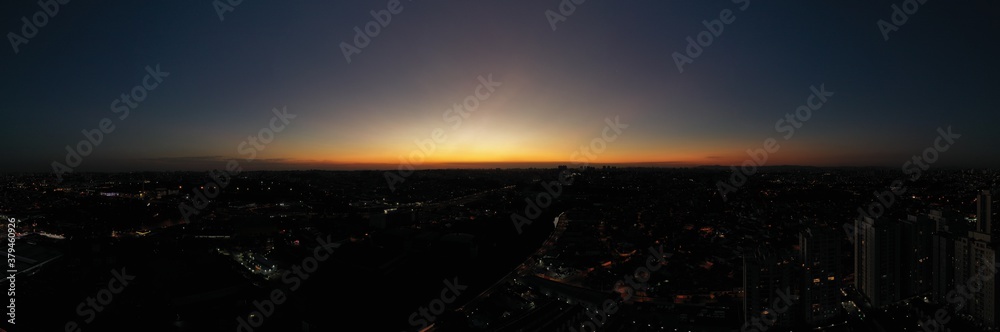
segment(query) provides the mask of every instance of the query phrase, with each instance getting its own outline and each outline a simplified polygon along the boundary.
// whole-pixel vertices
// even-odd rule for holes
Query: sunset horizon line
[[[453,162],[449,163],[431,163],[413,166],[413,170],[418,171],[451,170],[490,170],[495,169],[508,170],[531,169],[558,169],[563,166],[569,169],[579,169],[589,167],[600,168],[604,167],[666,169],[712,168],[729,169],[734,167],[739,168],[738,164],[705,164],[674,162],[638,162],[577,164],[553,162]],[[277,172],[340,171],[400,171],[400,164],[334,163],[314,164],[314,166],[294,167],[302,164],[269,163],[269,167],[254,167],[250,164],[244,164],[240,172]],[[220,167],[180,167],[172,169],[158,169],[152,168],[108,170],[80,170],[75,173],[118,173],[169,172],[203,172],[224,169],[224,165]],[[857,168],[895,169],[900,166],[878,165],[874,164],[862,165],[778,164],[773,165],[760,165],[755,167],[764,169],[787,168],[817,168],[822,169]],[[934,169],[965,169],[969,170],[998,168],[987,166],[941,166]],[[20,171],[8,170],[0,172],[0,174],[39,173],[48,173],[42,170],[30,171]]]

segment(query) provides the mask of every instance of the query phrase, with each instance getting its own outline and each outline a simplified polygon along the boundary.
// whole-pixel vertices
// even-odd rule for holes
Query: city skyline
[[[708,332],[999,331],[1000,325],[998,194],[1000,190],[1000,99],[992,95],[1000,86],[1000,2],[915,0],[777,1],[738,0],[688,1],[489,0],[246,1],[240,0],[134,1],[17,0],[0,2],[0,73],[6,127],[0,139],[0,217],[6,230],[6,302],[0,331],[301,332],[353,330],[439,332],[697,331]]]

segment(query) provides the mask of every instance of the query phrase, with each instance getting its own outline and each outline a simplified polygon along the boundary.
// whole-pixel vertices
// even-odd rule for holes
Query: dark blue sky
[[[544,14],[560,1],[402,1],[403,8],[362,53],[345,62],[339,43],[354,39],[354,28],[373,20],[368,11],[386,9],[386,1],[244,1],[220,21],[211,1],[71,1],[65,4],[16,55],[9,42],[0,47],[4,113],[7,120],[0,171],[49,171],[53,161],[65,161],[65,145],[75,145],[104,118],[113,118],[116,126],[83,162],[79,170],[148,170],[222,168],[225,158],[240,157],[236,145],[268,124],[272,109],[285,107],[297,116],[254,161],[257,168],[390,168],[435,128],[450,128],[441,113],[474,92],[480,76],[491,74],[504,85],[429,158],[430,163],[566,162],[575,148],[599,136],[605,118],[618,116],[631,126],[595,162],[686,164],[738,164],[767,137],[780,137],[774,123],[806,101],[811,86],[823,84],[836,94],[771,158],[771,164],[872,165],[896,167],[934,143],[937,128],[950,126],[963,137],[941,158],[940,166],[1000,167],[997,88],[999,28],[996,2],[929,0],[885,41],[875,22],[891,16],[891,6],[903,1],[752,1],[745,12],[731,1],[586,1],[553,32]],[[672,56],[724,9],[734,9],[736,19],[680,74]],[[122,121],[108,108],[111,102],[143,81],[147,66],[158,65],[171,75]],[[12,0],[0,5],[0,29],[20,34],[22,18],[40,10],[37,1]]]

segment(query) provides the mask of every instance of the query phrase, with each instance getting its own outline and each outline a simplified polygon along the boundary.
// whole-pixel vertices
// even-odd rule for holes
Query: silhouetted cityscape
[[[86,330],[103,330],[138,325],[147,331],[326,331],[339,329],[345,320],[360,320],[375,330],[480,331],[727,331],[820,329],[834,331],[910,330],[920,329],[995,330],[999,313],[993,267],[996,245],[993,241],[994,195],[1000,176],[996,170],[931,170],[903,189],[885,186],[899,177],[896,170],[877,168],[766,167],[723,200],[716,186],[731,175],[726,168],[632,168],[592,166],[545,169],[416,170],[394,193],[386,188],[382,171],[247,172],[228,179],[225,191],[209,201],[197,215],[186,221],[178,207],[197,195],[191,193],[213,178],[207,172],[82,173],[56,184],[49,174],[5,175],[2,202],[16,236],[19,319],[43,330],[63,330],[69,321]],[[101,289],[119,290],[102,300]]]
[[[340,331],[480,332],[899,332],[1000,331],[1000,286],[995,275],[1000,243],[1000,111],[1000,42],[1000,2],[917,0],[765,1],[746,0],[604,1],[591,0],[137,1],[0,0],[0,25],[7,42],[0,49],[0,106],[6,125],[0,133],[0,218],[6,226],[6,304],[0,332],[317,332]]]

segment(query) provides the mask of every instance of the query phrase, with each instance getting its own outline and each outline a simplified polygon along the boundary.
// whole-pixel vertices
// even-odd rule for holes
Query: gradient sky
[[[95,128],[101,119],[114,116],[108,105],[141,81],[147,65],[157,65],[171,74],[127,119],[123,119],[77,170],[199,170],[224,167],[224,158],[238,158],[237,144],[267,125],[273,108],[285,107],[298,117],[246,167],[252,169],[333,169],[392,168],[436,127],[449,134],[423,167],[461,167],[566,163],[574,151],[601,134],[605,118],[617,116],[630,127],[592,162],[669,165],[736,164],[746,159],[745,150],[760,147],[764,138],[779,137],[774,123],[805,102],[810,86],[822,84],[837,94],[771,156],[768,164],[898,166],[933,143],[937,128],[950,126],[963,137],[940,159],[939,166],[1000,167],[997,79],[1000,69],[998,4],[988,1],[929,1],[885,42],[875,22],[890,17],[894,1],[753,1],[702,54],[679,74],[671,55],[687,46],[685,38],[703,31],[702,21],[718,18],[720,10],[739,7],[730,1],[587,1],[552,32],[544,13],[560,4],[555,0],[403,1],[404,10],[348,65],[338,45],[354,38],[353,28],[373,20],[368,11],[385,9],[387,1],[244,1],[220,21],[211,1],[87,1],[68,2],[16,55],[8,42],[0,48],[5,126],[0,171],[50,171],[52,162],[65,160],[65,148],[82,140],[81,130]],[[474,92],[480,75],[490,75],[505,84],[455,131],[442,117],[444,111]],[[0,4],[0,29],[21,31],[21,18],[40,10],[35,1],[13,0]]]

